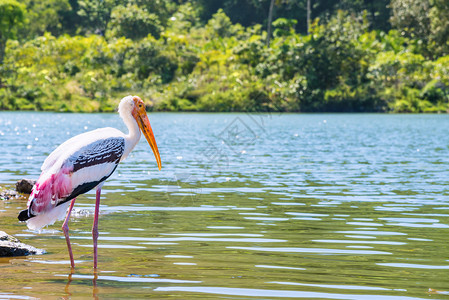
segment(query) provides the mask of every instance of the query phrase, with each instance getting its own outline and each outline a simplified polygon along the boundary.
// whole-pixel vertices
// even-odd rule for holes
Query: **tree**
[[[25,5],[21,4],[14,0],[0,0],[0,65],[3,61],[5,50],[7,40],[11,38],[15,38],[18,26],[20,26],[24,22],[26,10]]]
[[[341,0],[335,5],[334,9],[339,9],[347,11],[358,14],[362,13],[363,11],[367,11],[368,13],[367,17],[370,23],[370,28],[379,30],[388,31],[391,27],[390,20],[390,0]]]
[[[206,28],[215,35],[222,38],[231,36],[233,33],[232,23],[229,17],[226,15],[222,9],[219,9],[216,14],[214,14],[210,20],[208,22]]]
[[[307,81],[307,87],[306,96],[301,103],[301,110],[306,111],[353,111],[376,110],[376,104],[367,92],[362,90],[365,86],[367,69],[364,61],[368,60],[368,52],[360,46],[358,40],[367,31],[368,23],[365,15],[355,16],[344,11],[338,11],[326,24],[316,24],[312,27],[311,38],[308,37],[307,43],[295,53],[298,59],[291,61],[287,65],[293,66],[304,75]]]
[[[111,12],[116,5],[115,0],[105,0],[101,1],[97,0],[79,0],[78,3],[79,7],[78,14],[81,18],[83,22],[83,27],[82,31],[85,32],[96,33],[94,34],[104,35],[105,32],[110,19]]]
[[[432,6],[429,12],[430,24],[430,29],[431,33],[432,43],[431,49],[439,56],[444,56],[449,54],[449,2],[445,0],[432,0],[431,2]]]
[[[46,32],[49,32],[56,36],[63,34],[63,28],[61,22],[63,17],[63,13],[71,12],[71,7],[68,0],[42,0],[38,1],[26,0],[22,2],[26,4],[28,12],[27,15],[27,23],[32,25],[21,30],[19,36],[33,37],[42,35]]]
[[[303,11],[304,0],[270,0],[270,4],[268,13],[267,26],[267,45],[269,45],[272,33],[273,12],[276,4],[278,12],[279,10],[278,16],[280,19],[289,20],[296,20],[292,23],[295,27],[299,19],[302,19],[300,15],[296,15],[298,11]],[[306,11],[306,23],[305,27],[308,34],[310,30],[311,14],[311,0],[307,0]]]
[[[430,20],[428,14],[431,6],[429,0],[416,1],[414,0],[392,0],[390,4],[392,10],[391,23],[396,29],[403,31],[406,36],[416,39],[419,39],[426,43],[430,33]]]
[[[449,50],[449,3],[445,0],[424,0],[420,1],[408,0],[391,0],[392,13],[391,22],[393,27],[402,32],[405,36],[410,38],[416,42],[420,47],[423,54],[428,57],[435,58],[448,54]]]
[[[123,36],[132,39],[140,39],[145,37],[149,34],[153,35],[156,38],[158,38],[162,30],[158,16],[152,13],[149,13],[147,9],[134,5],[128,5],[126,7],[119,5],[114,8],[111,14],[111,21],[109,22],[107,36],[110,37],[119,37]]]
[[[173,13],[172,17],[169,20],[166,28],[169,28],[170,30],[179,34],[184,33],[188,33],[190,29],[199,25],[200,24],[199,13],[199,8],[194,6],[188,2],[177,7],[177,11]]]

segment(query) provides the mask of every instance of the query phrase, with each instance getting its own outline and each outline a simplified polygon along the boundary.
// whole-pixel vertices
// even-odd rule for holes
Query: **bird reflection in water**
[[[72,276],[74,272],[74,270],[75,269],[71,268],[71,271],[68,276],[68,280],[64,290],[65,294],[66,295],[62,298],[64,299],[68,299],[73,295],[69,292],[69,288],[72,281]]]
[[[72,294],[69,289],[72,282],[72,277],[75,271],[74,268],[71,268],[71,270],[68,276],[67,283],[64,288],[65,296],[62,297],[62,299],[71,299],[72,295]],[[99,299],[98,296],[98,289],[97,284],[98,274],[97,270],[94,270],[94,272],[92,280],[92,295],[93,299]]]
[[[97,284],[98,274],[97,270],[94,270],[94,274],[92,283],[93,289],[93,295],[92,295],[94,299],[98,299],[98,289]]]

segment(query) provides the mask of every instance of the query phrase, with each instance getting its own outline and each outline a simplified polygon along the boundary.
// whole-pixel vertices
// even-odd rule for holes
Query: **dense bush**
[[[414,25],[405,31],[392,29],[387,32],[375,30],[370,22],[375,16],[369,11],[358,12],[355,6],[346,10],[335,10],[330,18],[315,19],[308,35],[297,32],[298,20],[293,18],[279,18],[273,22],[273,37],[267,46],[267,34],[260,24],[245,27],[236,23],[224,12],[235,9],[229,3],[206,20],[202,19],[212,2],[201,8],[194,4],[202,1],[180,1],[179,5],[167,0],[149,1],[145,0],[121,1],[61,1],[52,9],[47,4],[57,1],[47,0],[41,3],[25,1],[31,11],[23,24],[34,20],[39,24],[26,34],[25,28],[13,32],[23,36],[20,41],[9,39],[0,71],[0,110],[112,111],[121,97],[128,94],[138,94],[153,103],[150,109],[164,111],[232,111],[375,112],[382,111],[405,112],[446,112],[449,108],[449,66],[448,45],[442,42],[449,32],[444,1],[424,2],[413,11],[404,11],[403,7],[410,0],[392,1],[394,13],[392,23],[396,27]],[[418,29],[410,19],[422,5],[427,10],[423,20],[427,27]],[[81,27],[66,31],[73,34],[57,34],[68,19],[80,21]],[[67,4],[77,3],[78,8],[76,16],[68,9]],[[45,7],[49,11],[33,11],[34,6]],[[432,15],[439,15],[440,21],[433,20]],[[12,0],[0,0],[4,2],[19,4]],[[38,19],[47,16],[47,23]]]

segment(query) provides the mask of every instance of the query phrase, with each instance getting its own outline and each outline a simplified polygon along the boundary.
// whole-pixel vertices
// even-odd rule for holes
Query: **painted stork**
[[[68,231],[69,233],[68,221],[77,196],[96,188],[96,197],[94,221],[92,230],[94,254],[94,268],[97,268],[97,254],[98,222],[101,188],[105,180],[112,175],[119,163],[125,159],[139,141],[142,132],[150,145],[155,156],[159,171],[161,167],[161,159],[155,139],[145,108],[144,102],[137,96],[127,96],[120,101],[119,108],[119,113],[130,133],[125,134],[114,128],[103,128],[83,133],[69,139],[54,150],[46,159],[41,168],[42,172],[30,195],[26,210],[21,211],[18,217],[19,221],[26,221],[29,229],[38,230],[44,226],[53,224],[56,220],[65,218],[62,228],[66,240],[72,269],[74,267],[74,261]]]

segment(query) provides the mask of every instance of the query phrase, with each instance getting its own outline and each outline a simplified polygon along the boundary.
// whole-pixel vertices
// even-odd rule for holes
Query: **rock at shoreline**
[[[22,179],[16,182],[16,191],[20,193],[27,194],[31,194],[31,191],[36,182],[35,180],[26,179]]]
[[[35,180],[27,179],[22,179],[18,181],[17,180],[16,186],[15,184],[16,189],[15,191],[11,189],[8,189],[8,187],[1,187],[0,185],[0,200],[4,200],[17,199],[23,197],[26,199],[28,196],[23,194],[30,194],[32,190],[32,189],[36,182]]]
[[[21,197],[21,195],[15,191],[13,190],[6,189],[2,189],[2,187],[0,187],[0,200],[8,200],[12,198],[17,198]]]
[[[0,257],[24,256],[29,255],[36,255],[45,253],[45,251],[41,249],[38,249],[32,246],[24,244],[14,237],[9,235],[2,231],[0,231]]]

